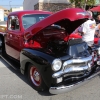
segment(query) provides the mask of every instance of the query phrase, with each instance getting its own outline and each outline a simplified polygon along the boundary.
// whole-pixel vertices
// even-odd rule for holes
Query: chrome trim
[[[78,12],[77,15],[89,16],[91,15],[86,11],[87,12]]]
[[[98,58],[96,57],[94,57],[94,61],[97,61]]]
[[[100,74],[100,70],[99,72],[95,73],[89,77],[84,79],[84,80],[71,85],[65,86],[55,87],[51,87],[49,88],[49,92],[52,94],[59,94],[63,93],[68,92],[81,86],[82,85],[86,84],[88,82],[99,74]]]
[[[62,70],[53,74],[52,76],[53,78],[57,78],[61,76],[62,75],[75,72],[79,72],[83,71],[88,70],[89,66],[84,66],[82,67],[78,67],[74,68],[76,67],[71,67],[64,70],[65,71]]]
[[[96,50],[98,50],[98,54],[100,55],[100,47]]]
[[[54,71],[58,71],[60,68],[61,70],[62,62],[60,59],[54,59],[52,63],[52,70]],[[55,70],[54,66],[55,68],[55,62],[56,62],[59,61],[60,62],[60,66],[59,69]]]
[[[92,60],[92,56],[88,56],[90,57],[83,58],[73,59],[66,61],[63,63],[63,67],[67,66],[69,64],[76,63],[80,63],[87,62],[91,60]]]
[[[64,62],[63,65],[62,70],[61,70],[57,72],[52,75],[53,78],[57,78],[64,74],[70,73],[73,72],[79,72],[90,69],[90,66],[88,66],[88,62],[87,65],[79,67],[71,67],[64,69],[65,67],[66,66],[70,64],[77,63],[82,63],[90,61],[92,60],[92,56],[90,56],[86,58],[82,58],[78,59],[80,58],[76,59],[72,59]]]

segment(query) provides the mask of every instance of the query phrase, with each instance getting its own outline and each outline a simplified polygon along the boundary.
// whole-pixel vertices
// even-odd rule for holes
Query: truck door
[[[18,60],[19,60],[20,54],[20,52],[23,47],[23,33],[21,32],[19,20],[17,16],[10,16],[8,20],[10,20],[8,22],[8,26],[7,33],[5,39],[6,37],[6,44],[5,42],[6,46],[5,44],[6,49],[6,53],[12,57]]]

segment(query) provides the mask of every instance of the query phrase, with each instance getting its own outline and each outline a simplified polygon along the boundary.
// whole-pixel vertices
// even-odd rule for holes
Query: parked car
[[[32,87],[38,91],[42,91],[48,88],[51,94],[55,94],[64,93],[82,85],[91,79],[99,74],[100,72],[98,67],[99,65],[94,64],[94,59],[95,57],[89,52],[87,44],[80,39],[82,38],[78,38],[70,37],[72,32],[79,26],[86,21],[90,17],[88,13],[82,9],[78,8],[72,8],[68,9],[65,9],[60,11],[53,14],[51,12],[43,11],[23,11],[13,12],[9,14],[8,19],[7,29],[5,33],[3,32],[0,33],[0,39],[1,57],[3,57],[12,66],[20,69],[21,73],[28,76],[29,82],[31,83]]]

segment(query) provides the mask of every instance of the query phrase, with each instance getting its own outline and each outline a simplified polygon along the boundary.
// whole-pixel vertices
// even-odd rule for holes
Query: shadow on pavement
[[[22,80],[34,89],[29,83],[27,78],[26,75],[21,74],[20,70],[17,70],[10,66],[4,59],[0,58],[0,60],[9,70],[15,74]],[[37,92],[41,95],[46,96],[52,96],[52,94],[50,94],[48,89],[42,92]]]

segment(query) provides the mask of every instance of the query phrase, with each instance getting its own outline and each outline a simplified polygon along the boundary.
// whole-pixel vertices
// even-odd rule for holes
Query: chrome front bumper
[[[56,87],[50,87],[49,92],[52,94],[59,94],[63,93],[68,92],[81,86],[82,85],[83,85],[88,82],[95,77],[100,74],[100,69],[99,71],[90,76],[91,77],[86,78],[83,80],[74,84],[66,86]]]

